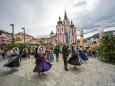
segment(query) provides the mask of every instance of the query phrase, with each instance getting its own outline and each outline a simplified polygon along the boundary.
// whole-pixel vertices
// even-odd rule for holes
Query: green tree
[[[106,34],[108,35],[103,36],[100,41],[100,45],[99,49],[100,53],[100,59],[105,62],[114,63],[115,63],[115,35],[110,34]]]
[[[21,44],[11,43],[7,45],[6,44],[6,49],[9,50],[13,48],[13,47],[24,48],[29,48],[30,46],[29,45],[25,43],[26,44]]]

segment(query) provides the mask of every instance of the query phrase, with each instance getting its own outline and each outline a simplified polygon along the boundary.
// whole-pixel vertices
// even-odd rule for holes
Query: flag
[[[102,29],[103,30],[100,30],[99,35],[100,39],[103,35],[104,37],[104,29]]]

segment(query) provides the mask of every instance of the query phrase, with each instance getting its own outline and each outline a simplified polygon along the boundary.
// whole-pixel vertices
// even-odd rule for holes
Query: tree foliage
[[[7,34],[12,35],[11,33],[1,30],[0,31],[0,35],[3,33]]]
[[[103,36],[100,41],[100,45],[99,49],[101,57],[100,58],[102,61],[111,63],[115,63],[115,35],[110,34],[106,34],[108,35]]]
[[[6,49],[9,50],[13,48],[14,47],[23,48],[27,48],[31,47],[27,44],[21,44],[11,43],[7,45],[6,44]]]

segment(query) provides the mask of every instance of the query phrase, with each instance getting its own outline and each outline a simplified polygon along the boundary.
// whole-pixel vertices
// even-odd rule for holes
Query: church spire
[[[67,19],[68,19],[67,14],[65,9],[64,20]]]

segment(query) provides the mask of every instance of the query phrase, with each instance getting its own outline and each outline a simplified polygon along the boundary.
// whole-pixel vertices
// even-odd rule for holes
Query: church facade
[[[61,17],[59,17],[59,21],[57,22],[56,29],[56,34],[53,33],[53,31],[51,31],[50,36],[50,40],[48,40],[52,43],[61,44],[66,44],[77,43],[77,37],[76,28],[71,20],[71,24],[67,16],[67,14],[65,10],[64,19],[65,20],[61,21]]]

